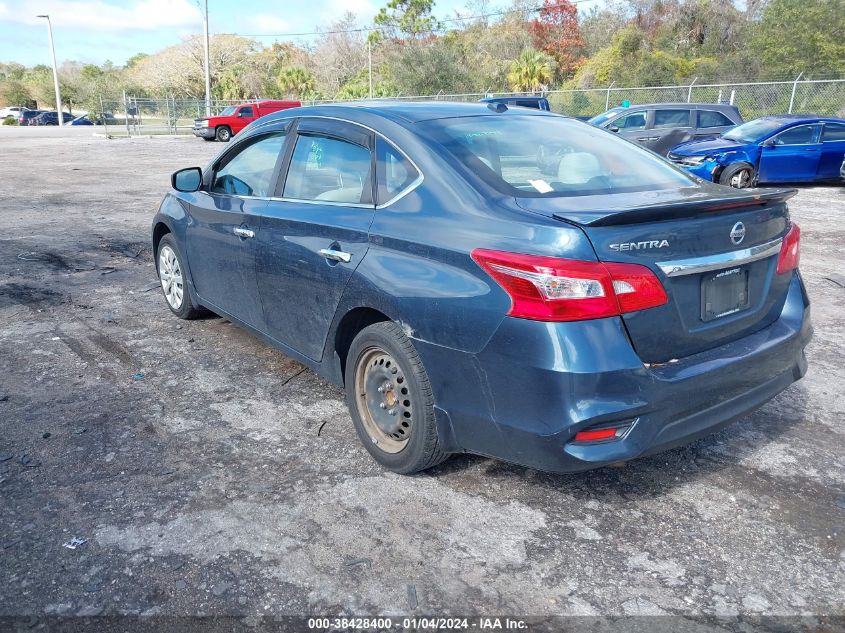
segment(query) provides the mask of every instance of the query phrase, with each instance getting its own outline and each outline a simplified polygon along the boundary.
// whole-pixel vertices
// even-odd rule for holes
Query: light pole
[[[209,38],[209,25],[208,0],[204,0],[204,10],[199,0],[195,0],[203,15],[204,29],[204,60],[205,82],[205,97],[206,117],[211,116],[211,90],[210,67]]]
[[[62,105],[60,91],[56,58],[53,40],[51,21],[49,15],[39,15],[35,17],[47,19],[49,40],[52,59],[54,86],[56,100],[58,125],[60,126],[64,124],[62,112]]]

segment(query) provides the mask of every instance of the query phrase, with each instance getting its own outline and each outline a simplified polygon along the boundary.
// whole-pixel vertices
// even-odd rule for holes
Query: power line
[[[592,0],[573,0],[545,6],[537,6],[524,9],[515,8],[482,14],[446,18],[436,21],[441,24],[445,23],[464,22],[477,19],[502,16],[515,13],[532,13],[569,5],[577,5]],[[251,33],[231,33],[244,37],[265,37],[288,38],[338,34],[383,32],[388,29],[376,27],[364,27],[352,29],[323,31],[280,33],[263,33],[259,34]],[[425,29],[432,32],[443,29]]]

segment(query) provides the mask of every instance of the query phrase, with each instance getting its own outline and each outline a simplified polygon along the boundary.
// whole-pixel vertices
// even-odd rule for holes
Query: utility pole
[[[367,40],[368,48],[368,68],[369,90],[369,98],[372,99],[373,97],[373,88],[372,65],[372,42],[369,36]]]
[[[204,29],[204,60],[205,82],[205,97],[206,117],[211,116],[211,89],[210,66],[209,39],[209,23],[208,0],[204,0],[204,12],[199,0],[197,0],[197,4],[200,8],[203,15]]]
[[[47,20],[48,28],[49,43],[51,52],[53,71],[54,86],[57,109],[58,125],[60,126],[64,125],[64,122],[62,112],[62,105],[60,91],[56,58],[54,46],[51,22],[49,15],[38,15],[37,18],[43,18]]]

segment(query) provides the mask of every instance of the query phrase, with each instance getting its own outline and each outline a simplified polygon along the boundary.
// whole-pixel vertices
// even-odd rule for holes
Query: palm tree
[[[314,75],[306,69],[301,67],[290,67],[281,71],[277,78],[277,83],[279,87],[284,93],[299,97],[303,97],[313,95],[316,91],[316,81]]]
[[[513,90],[520,92],[537,92],[547,87],[551,80],[554,70],[554,63],[551,57],[546,54],[533,49],[525,49],[516,60],[512,61],[510,74],[508,73],[507,78]]]

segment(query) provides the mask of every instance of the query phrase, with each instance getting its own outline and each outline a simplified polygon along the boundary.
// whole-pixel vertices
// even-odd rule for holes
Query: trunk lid
[[[781,240],[790,225],[786,200],[794,194],[794,190],[776,190],[739,191],[707,186],[681,190],[557,198],[522,198],[517,201],[523,208],[579,226],[589,238],[599,260],[640,264],[651,269],[665,287],[669,299],[666,305],[623,315],[622,319],[635,349],[644,363],[660,363],[694,354],[740,338],[769,325],[779,317],[792,274],[776,275],[776,264]]]

